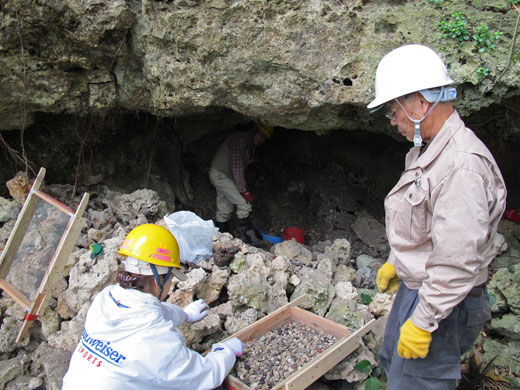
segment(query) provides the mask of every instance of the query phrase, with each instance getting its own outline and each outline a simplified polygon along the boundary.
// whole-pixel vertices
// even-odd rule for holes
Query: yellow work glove
[[[380,292],[385,292],[390,295],[395,293],[399,287],[399,279],[397,275],[396,271],[393,265],[392,265],[387,261],[378,271],[376,281],[378,288]]]
[[[409,319],[403,324],[400,330],[400,336],[397,347],[398,354],[401,358],[408,359],[425,358],[428,353],[429,348],[432,338],[431,333],[418,327]]]

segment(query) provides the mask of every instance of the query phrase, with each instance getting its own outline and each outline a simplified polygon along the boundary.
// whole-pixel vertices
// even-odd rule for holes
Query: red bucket
[[[304,242],[304,230],[300,228],[296,227],[287,227],[289,228],[285,228],[282,232],[282,237],[284,241],[289,240],[293,238],[299,243],[303,244]]]
[[[505,218],[515,222],[520,223],[520,209],[509,209],[505,211],[504,216]]]

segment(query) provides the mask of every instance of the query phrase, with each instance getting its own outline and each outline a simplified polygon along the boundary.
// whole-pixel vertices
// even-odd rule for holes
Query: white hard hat
[[[393,50],[384,56],[377,68],[375,80],[375,98],[366,108],[376,110],[385,103],[401,96],[414,92],[448,85],[455,82],[449,76],[445,64],[437,53],[426,46],[415,44],[403,46]]]

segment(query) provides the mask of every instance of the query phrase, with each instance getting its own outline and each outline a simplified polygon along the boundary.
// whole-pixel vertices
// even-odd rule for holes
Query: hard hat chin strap
[[[157,269],[155,265],[150,263],[150,267],[152,271],[154,277],[160,289],[159,296],[158,294],[158,299],[161,300],[162,294],[165,286],[170,278],[172,273],[172,269],[171,267],[169,268],[167,273],[165,274],[164,281],[161,283]]]
[[[422,146],[421,127],[421,123],[430,113],[440,101],[444,91],[445,87],[441,87],[441,91],[438,96],[435,102],[424,116],[420,120],[412,119],[403,106],[396,97],[395,100],[403,110],[408,119],[414,123],[414,139],[413,137],[414,146]]]

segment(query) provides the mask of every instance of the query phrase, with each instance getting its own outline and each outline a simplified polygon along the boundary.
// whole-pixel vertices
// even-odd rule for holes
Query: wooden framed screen
[[[77,240],[85,220],[82,216],[86,208],[89,197],[88,193],[84,193],[76,212],[47,194],[40,191],[45,174],[45,169],[41,168],[21,211],[0,258],[0,287],[26,311],[26,316],[15,342],[21,342],[25,337],[29,328],[48,303],[54,288],[63,270],[65,262],[70,254]]]

